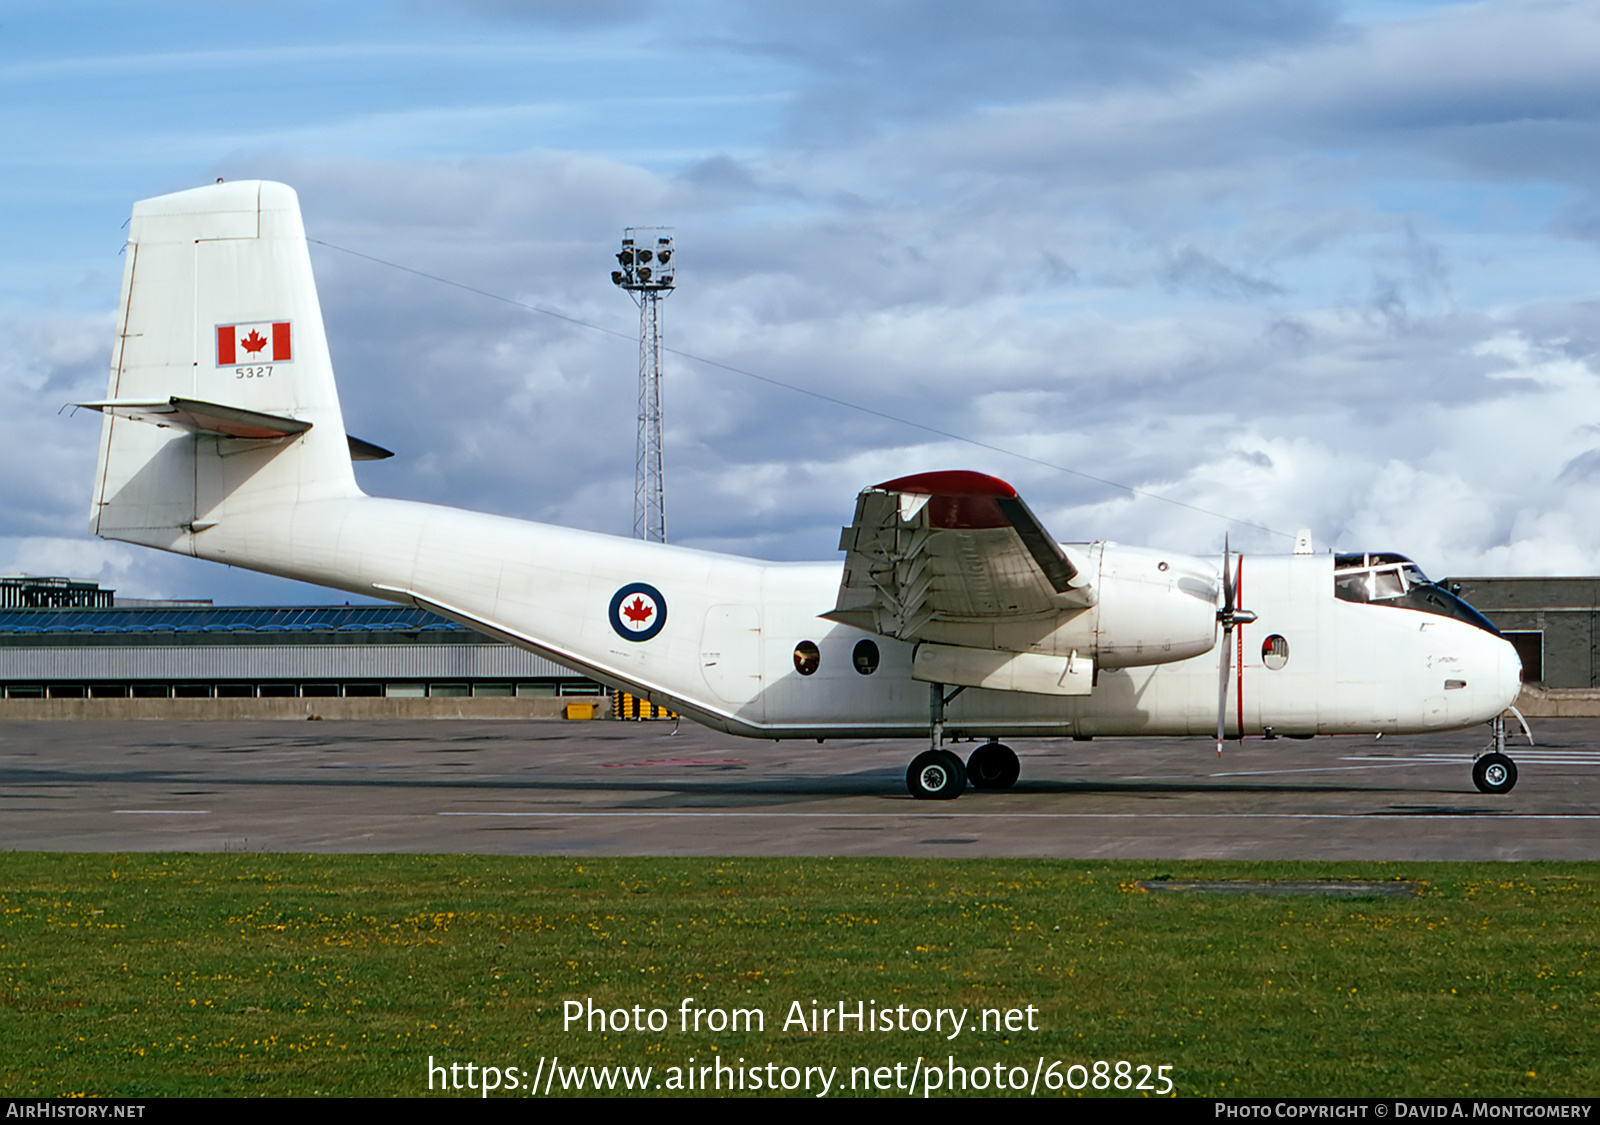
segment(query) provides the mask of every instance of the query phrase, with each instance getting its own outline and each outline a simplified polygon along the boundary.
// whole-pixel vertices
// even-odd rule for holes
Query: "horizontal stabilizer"
[[[252,439],[276,439],[302,433],[312,428],[311,422],[219,404],[173,396],[164,401],[106,400],[76,403],[75,405],[119,417],[189,432],[215,434],[228,437]]]
[[[388,459],[394,456],[393,452],[375,444],[351,435],[346,435],[352,461],[372,461]]]
[[[106,400],[77,403],[73,405],[132,420],[195,433],[205,433],[235,438],[272,440],[303,433],[312,428],[312,423],[302,420],[174,396],[165,401]],[[346,435],[351,461],[376,461],[394,457],[393,451],[351,435]]]

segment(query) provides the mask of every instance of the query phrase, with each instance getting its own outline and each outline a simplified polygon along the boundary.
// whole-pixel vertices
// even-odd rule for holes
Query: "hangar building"
[[[1600,701],[1600,577],[1456,577],[1443,581],[1493,622],[1516,647],[1523,663],[1524,700],[1542,698],[1574,704],[1592,695]],[[1563,715],[1580,713],[1562,709]]]
[[[0,578],[0,692],[7,701],[58,699],[536,699],[602,696],[602,686],[543,658],[482,635],[423,610],[390,605],[215,607],[205,603],[126,603],[94,583],[60,579]]]

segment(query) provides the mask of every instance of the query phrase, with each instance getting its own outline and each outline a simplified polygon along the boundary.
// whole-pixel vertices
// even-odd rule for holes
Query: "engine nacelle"
[[[1219,575],[1212,565],[1192,556],[1107,543],[1063,545],[1079,572],[1090,576],[1096,600],[1091,607],[1064,610],[1050,617],[935,620],[922,627],[917,641],[969,649],[1087,659],[1100,668],[1115,669],[1177,662],[1209,652],[1216,644]],[[978,671],[966,669],[964,674],[978,676]]]
[[[1177,662],[1210,652],[1216,644],[1219,576],[1213,565],[1192,556],[1108,543],[1065,545],[1065,549],[1081,572],[1091,575],[1096,601],[1092,607],[1063,613],[1049,621],[1038,618],[1007,621],[932,623],[923,630],[923,640],[939,644],[1068,658],[1075,654],[1106,670]]]
[[[1101,551],[1095,644],[1092,648],[1098,664],[1107,669],[1170,663],[1204,654],[1215,646],[1217,630],[1217,571],[1207,563],[1194,557],[1106,543]]]
[[[1176,662],[1206,653],[1216,645],[1218,572],[1204,560],[1180,554],[1106,543],[1067,546],[1066,550],[1092,574],[1098,602],[1089,610],[1065,618],[1051,633],[1024,644],[999,645],[1023,651],[1047,652],[1063,656],[1073,652],[1092,658],[1100,668],[1123,668]]]

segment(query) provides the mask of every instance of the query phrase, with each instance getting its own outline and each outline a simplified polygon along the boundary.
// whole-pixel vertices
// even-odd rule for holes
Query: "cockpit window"
[[[1414,587],[1433,585],[1412,560],[1394,553],[1337,555],[1335,559],[1335,593],[1343,601],[1368,602],[1401,598]]]
[[[1336,555],[1334,572],[1335,594],[1340,600],[1414,610],[1456,619],[1499,635],[1498,630],[1480,613],[1450,591],[1430,581],[1414,562],[1402,555],[1386,552]]]

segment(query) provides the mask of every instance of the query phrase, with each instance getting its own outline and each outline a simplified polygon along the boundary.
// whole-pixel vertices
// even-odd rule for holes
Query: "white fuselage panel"
[[[760,737],[916,736],[928,730],[930,687],[912,676],[913,645],[824,620],[840,585],[841,565],[766,563],[416,503],[363,497],[206,515],[216,525],[190,535],[195,555],[367,594],[424,605],[723,730]],[[1462,621],[1406,609],[1336,600],[1331,555],[1244,558],[1238,603],[1259,618],[1235,631],[1227,710],[1228,732],[1295,734],[1422,731],[1464,726],[1494,717],[1516,697],[1521,666],[1506,641]],[[1202,734],[1215,732],[1219,653],[1213,648],[1199,657],[1142,667],[1097,670],[1093,691],[1081,696],[968,688],[949,704],[945,729],[953,735]],[[858,671],[853,650],[864,639],[876,645],[879,657],[869,675]],[[805,640],[818,648],[815,672],[801,675],[794,651]],[[649,592],[612,607],[621,590],[641,583]],[[1269,662],[1262,643],[1281,637]]]

